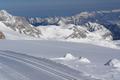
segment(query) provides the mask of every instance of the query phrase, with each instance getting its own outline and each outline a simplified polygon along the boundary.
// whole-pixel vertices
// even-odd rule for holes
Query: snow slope
[[[32,79],[37,80],[49,80],[47,79],[52,80],[79,80],[83,79],[82,80],[86,79],[93,80],[98,80],[89,76],[84,75],[84,73],[74,70],[68,67],[61,64],[56,63],[52,61],[42,58],[39,57],[39,58],[23,54],[16,53],[11,51],[0,51],[0,68],[1,66],[0,72],[4,72],[2,73],[2,77],[0,74],[1,79],[7,78],[5,79],[8,80],[34,80]]]
[[[3,79],[8,80],[38,80],[43,79],[48,80],[69,80],[73,79],[82,80],[119,80],[120,76],[120,69],[109,66],[103,65],[106,63],[110,60],[113,59],[120,59],[120,50],[102,47],[88,44],[82,43],[63,42],[59,41],[43,41],[41,40],[37,41],[15,40],[0,40],[0,44],[3,46],[0,46],[0,78],[3,80]],[[65,55],[67,56],[63,57],[62,58],[60,57]],[[114,65],[117,65],[115,61]],[[52,59],[53,61],[49,60]],[[67,52],[68,54],[66,55]],[[89,60],[89,64],[88,62]]]
[[[81,39],[98,40],[108,40],[108,41],[112,40],[112,36],[110,31],[108,30],[103,26],[99,24],[95,23],[88,22],[90,23],[86,24],[86,26],[77,26],[73,24],[66,25],[62,25],[58,26],[53,25],[42,27],[44,26],[38,26],[37,29],[41,29],[40,30],[42,34],[42,38],[47,39],[56,39],[60,40],[61,39],[63,40],[76,39],[80,40]],[[90,31],[93,30],[95,31]]]
[[[2,34],[4,34],[6,39],[15,40],[32,40],[37,39],[37,38],[26,36],[28,35],[22,34],[21,34],[15,31],[8,27],[4,24],[1,22],[0,23],[0,31],[4,33]]]
[[[36,28],[39,29],[41,32],[42,33],[41,38],[44,40],[50,40],[65,41],[70,42],[85,43],[92,44],[96,45],[101,46],[112,48],[119,49],[119,46],[116,45],[116,43],[112,41],[112,37],[110,31],[103,27],[103,26],[96,23],[89,23],[94,30],[95,28],[95,31],[94,32],[90,32],[86,27],[82,26],[76,26],[72,24],[61,26],[50,25],[48,26],[40,26]]]
[[[0,13],[0,31],[3,31],[1,32],[6,33],[5,37],[8,39],[13,39],[11,40],[15,39],[25,39],[26,36],[26,40],[28,37],[28,39],[32,38],[36,38],[40,37],[41,34],[40,31],[26,21],[24,17],[21,17],[13,16],[6,11],[5,10],[1,10]],[[23,35],[23,38],[22,37]]]

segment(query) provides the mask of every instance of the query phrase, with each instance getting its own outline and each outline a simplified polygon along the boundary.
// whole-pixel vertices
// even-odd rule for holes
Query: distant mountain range
[[[6,39],[43,39],[56,39],[60,40],[77,39],[82,39],[99,40],[119,40],[120,38],[120,9],[116,9],[118,10],[107,11],[103,11],[87,12],[82,12],[79,14],[73,16],[67,17],[58,17],[40,18],[29,18],[23,17],[13,16],[6,11],[5,10],[1,10],[0,13],[0,32],[2,32]]]
[[[79,14],[73,16],[67,17],[58,17],[42,18],[28,18],[28,22],[33,25],[36,26],[45,25],[43,26],[48,25],[60,25],[61,21],[63,25],[64,24],[73,24],[79,26],[77,25],[81,26],[84,26],[88,28],[89,26],[90,30],[88,31],[92,32],[96,29],[92,27],[90,23],[89,25],[89,21],[91,23],[96,23],[96,24],[104,26],[104,27],[110,31],[112,36],[114,40],[116,40],[120,39],[120,9],[115,9],[117,10],[105,11],[100,11],[86,12],[82,12]]]

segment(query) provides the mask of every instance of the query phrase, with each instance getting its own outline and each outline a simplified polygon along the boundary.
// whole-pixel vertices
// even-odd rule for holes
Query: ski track
[[[1,67],[2,65],[2,69],[0,69],[1,74],[0,75],[5,76],[3,77],[8,78],[10,80],[18,80],[16,79],[23,80],[31,80],[27,77],[26,77],[20,73],[11,68],[6,65],[2,64],[0,64]],[[13,73],[11,74],[8,73]],[[3,78],[2,80],[4,80]],[[6,77],[6,76],[7,76],[8,77]],[[1,80],[1,77],[0,79]]]
[[[65,66],[64,65],[63,70],[56,67],[55,68],[48,63],[43,60],[42,59],[27,55],[23,54],[16,53],[11,51],[0,51],[0,59],[3,59],[4,62],[1,61],[2,65],[4,63],[4,65],[8,65],[7,62],[4,61],[4,58],[6,61],[6,59],[14,62],[13,63],[14,66],[14,63],[18,63],[22,64],[23,67],[27,66],[33,69],[39,73],[39,71],[41,71],[45,72],[49,74],[48,76],[50,75],[55,76],[55,78],[57,77],[57,79],[52,79],[49,78],[49,80],[102,80],[100,79],[96,79],[92,78],[89,76],[84,76],[82,73],[82,72],[75,71],[75,75],[73,71],[73,73],[70,73],[70,71],[66,71],[65,72],[64,67],[67,67]],[[39,78],[34,78],[34,77],[29,79],[27,76],[27,74],[25,75],[21,75],[23,74],[19,72],[19,74],[17,70],[16,71],[13,69],[8,68],[11,66],[7,66],[7,70],[8,69],[7,71],[10,71],[11,69],[13,73],[16,73],[17,77],[19,76],[19,78],[17,78],[17,79],[22,80],[34,80],[32,79],[37,80],[39,80]],[[32,74],[36,75],[33,73],[32,73]],[[13,80],[17,80],[15,79],[13,79]],[[18,64],[17,66],[19,66]],[[8,73],[10,72],[6,72]]]
[[[15,66],[13,66],[16,70],[16,71],[20,71],[20,72],[22,71],[18,70],[20,68],[17,68],[17,70],[16,67],[15,68],[16,65],[17,64],[14,64],[15,62],[18,63],[17,66],[21,67],[22,69],[25,68],[25,71],[27,68],[31,68],[30,69],[26,71],[24,72],[23,70],[21,74],[26,75],[28,77],[30,77],[30,80],[40,80],[41,79],[41,75],[38,75],[44,73],[45,72],[50,74],[43,74],[42,77],[44,76],[47,75],[45,76],[49,78],[47,79],[54,80],[66,80],[66,78],[55,75],[54,75],[48,71],[44,69],[43,70],[43,66],[42,68],[37,66],[33,63],[28,62],[21,59],[6,55],[7,54],[0,54],[0,58],[3,59],[2,63],[3,62],[4,63],[3,64],[7,65],[10,60],[11,63],[10,62],[9,67],[11,67],[12,64],[13,65],[15,65]],[[26,72],[28,71],[32,72],[30,73]],[[3,61],[6,61],[4,60],[8,59],[6,60],[8,61],[4,62]],[[43,80],[47,78],[44,77],[43,79]],[[17,78],[20,79],[20,78],[21,77]]]

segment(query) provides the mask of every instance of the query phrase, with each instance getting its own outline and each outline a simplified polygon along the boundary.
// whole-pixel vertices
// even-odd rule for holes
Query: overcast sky
[[[55,16],[68,16],[79,13],[81,11],[86,11],[90,10],[88,11],[97,10],[105,10],[116,9],[120,8],[120,0],[0,0],[0,9],[4,9],[13,14],[13,15],[33,17],[38,17]]]

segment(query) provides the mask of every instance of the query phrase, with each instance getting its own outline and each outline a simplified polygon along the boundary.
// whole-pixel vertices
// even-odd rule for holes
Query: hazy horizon
[[[105,1],[99,0],[101,1],[95,0],[75,0],[77,1],[73,0],[69,1],[71,0],[19,0],[21,1],[15,0],[2,0],[0,3],[0,9],[4,9],[11,13],[12,14],[18,16],[35,17],[40,17],[57,16],[70,16],[78,13],[82,11],[90,11],[103,10],[107,10],[116,9],[120,8],[120,1],[116,0],[103,0]]]

